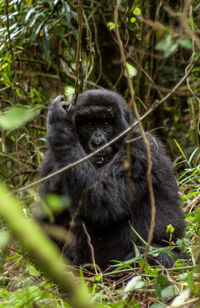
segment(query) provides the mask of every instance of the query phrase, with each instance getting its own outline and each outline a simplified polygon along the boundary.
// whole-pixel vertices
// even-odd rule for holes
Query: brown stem
[[[76,76],[75,83],[75,87],[74,104],[75,108],[74,111],[73,120],[75,123],[76,113],[76,105],[80,87],[80,75],[81,57],[81,51],[82,33],[82,27],[83,9],[83,0],[79,0],[78,5],[78,37],[76,53],[76,65],[75,78]]]

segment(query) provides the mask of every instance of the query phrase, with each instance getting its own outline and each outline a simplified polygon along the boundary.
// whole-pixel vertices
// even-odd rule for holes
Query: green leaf
[[[135,23],[136,22],[136,18],[135,17],[131,17],[130,20],[131,23]]]
[[[193,276],[194,272],[192,271],[188,273],[187,279],[188,285],[191,290],[195,290],[195,286]]]
[[[187,158],[180,145],[176,139],[174,139],[174,141],[180,152],[185,160],[188,162]]]
[[[141,15],[141,9],[138,7],[136,7],[133,11],[133,13],[137,16]]]
[[[60,197],[56,196],[58,195],[52,194],[48,194],[46,197],[46,201],[48,205],[54,213],[60,213],[66,208],[69,206],[70,202],[69,198],[65,197],[66,196]]]
[[[125,292],[133,291],[133,290],[142,288],[144,285],[145,284],[142,278],[142,276],[137,276],[133,278],[128,282],[128,283],[125,288],[124,291]]]
[[[36,9],[35,7],[31,8],[27,11],[27,14],[25,18],[25,21],[28,21],[30,17]]]
[[[123,301],[119,301],[115,303],[112,305],[112,308],[124,308],[124,302]]]
[[[161,298],[161,291],[169,285],[168,279],[163,274],[159,274],[155,280],[155,286],[156,296],[160,298]]]
[[[155,46],[155,50],[165,50],[168,46],[167,40],[162,40],[158,42]]]
[[[28,271],[31,276],[38,277],[40,276],[40,272],[32,265],[30,265],[28,269]]]
[[[177,48],[178,46],[178,42],[172,40],[170,36],[169,35],[166,39],[162,40],[156,44],[155,48],[156,50],[160,50],[164,51],[164,57],[166,58],[170,56]]]
[[[159,274],[156,280],[156,283],[162,288],[168,286],[169,284],[169,282],[165,275],[160,274],[160,276]]]
[[[115,23],[113,22],[108,22],[107,25],[110,31],[113,31],[111,30],[115,29]],[[118,25],[117,26],[118,28]]]
[[[175,290],[174,286],[171,285],[167,287],[161,291],[161,297],[163,302],[166,303],[176,295],[177,293],[176,288]]]
[[[133,77],[137,75],[137,71],[135,67],[128,63],[126,63],[126,68],[127,66],[128,72],[130,77]]]
[[[192,44],[190,39],[186,38],[187,39],[183,39],[180,41],[180,45],[185,48],[190,49],[192,48]]]
[[[33,118],[34,116],[38,114],[39,110],[37,109],[32,110],[25,107],[10,107],[5,113],[5,114],[0,117],[0,127],[6,130],[14,129],[22,125]]]
[[[184,301],[190,297],[190,291],[191,290],[187,289],[185,290],[178,296],[174,299],[171,305],[173,307],[178,307],[182,306],[182,308],[185,302],[185,304],[188,303]]]
[[[7,244],[9,240],[10,236],[9,232],[5,231],[7,230],[4,230],[0,231],[0,249],[4,248]]]
[[[47,60],[50,60],[50,46],[49,37],[48,28],[46,25],[43,30],[42,40],[42,44],[41,44],[44,51],[45,56]]]
[[[64,93],[67,98],[68,101],[71,101],[73,97],[75,90],[75,88],[71,86],[66,86],[64,90]]]
[[[170,223],[167,227],[166,232],[168,233],[170,233],[168,232],[173,233],[175,229],[174,228]]]
[[[165,52],[164,55],[165,58],[169,57],[172,53],[173,55],[173,52],[177,49],[178,45],[179,44],[175,42],[171,44]]]

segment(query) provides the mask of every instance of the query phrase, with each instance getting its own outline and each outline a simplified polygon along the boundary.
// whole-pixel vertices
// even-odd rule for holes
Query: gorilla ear
[[[133,123],[133,120],[134,118],[132,110],[127,106],[124,110],[124,115],[126,120],[129,124]]]

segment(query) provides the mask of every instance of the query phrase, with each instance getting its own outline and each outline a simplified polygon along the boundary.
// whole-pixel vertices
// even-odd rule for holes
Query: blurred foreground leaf
[[[0,216],[6,221],[14,235],[17,238],[21,241],[22,245],[27,251],[31,257],[37,264],[41,271],[45,272],[49,277],[53,279],[67,296],[69,301],[73,308],[90,308],[98,306],[90,303],[87,289],[83,284],[79,284],[75,281],[72,273],[67,271],[67,260],[64,260],[61,256],[57,248],[47,237],[36,223],[31,218],[27,218],[20,209],[21,209],[22,204],[18,201],[6,190],[4,186],[0,182]]]
[[[30,120],[36,115],[38,114],[39,110],[37,109],[32,109],[32,110],[25,107],[12,107],[8,109],[7,109],[5,113],[5,114],[0,117],[0,127],[6,130],[8,130],[16,128],[22,125],[26,122]]]

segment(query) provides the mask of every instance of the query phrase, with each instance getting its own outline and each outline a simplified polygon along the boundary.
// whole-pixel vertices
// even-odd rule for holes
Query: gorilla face
[[[123,115],[123,101],[121,101],[119,105],[119,100],[122,100],[121,96],[112,92],[104,90],[105,96],[103,98],[102,94],[102,90],[95,90],[91,91],[86,91],[83,96],[81,93],[79,96],[77,104],[77,111],[76,126],[79,137],[80,142],[84,149],[87,154],[93,152],[111,140],[118,135],[118,130],[122,131],[124,129],[129,125]],[[110,161],[118,149],[116,144],[105,149],[101,152],[91,158],[92,163],[100,167]],[[119,147],[119,141],[118,144]]]
[[[114,124],[113,120],[109,117],[105,117],[98,115],[98,117],[92,118],[85,117],[79,118],[79,121],[77,121],[77,129],[79,137],[80,142],[84,149],[87,154],[93,152],[105,144],[113,138],[114,134]],[[114,147],[110,146],[105,149],[101,152],[97,154],[90,160],[97,165],[101,166],[110,160],[113,156],[115,152]]]

